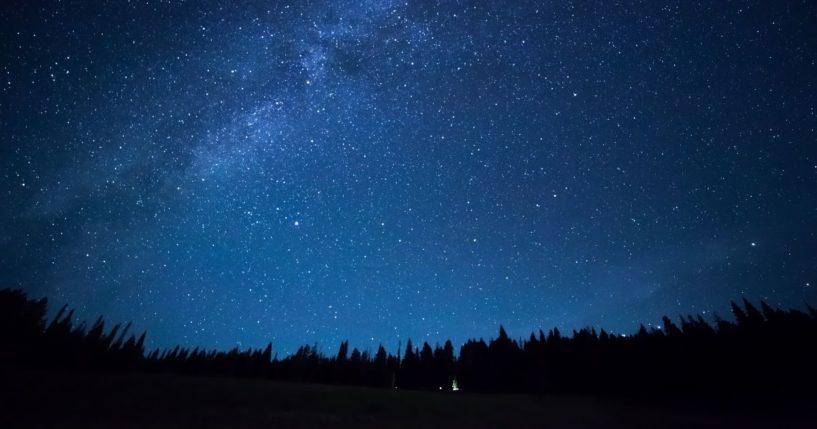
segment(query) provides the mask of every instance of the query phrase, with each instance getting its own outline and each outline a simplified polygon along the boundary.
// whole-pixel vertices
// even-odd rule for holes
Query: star
[[[586,8],[580,15],[567,2],[474,3],[464,10],[450,2],[272,2],[245,0],[241,2],[171,2],[129,9],[126,29],[115,2],[95,2],[91,14],[50,1],[40,8],[20,8],[2,30],[9,39],[3,61],[0,163],[0,280],[77,309],[77,318],[135,322],[133,329],[146,330],[149,347],[248,345],[259,348],[272,339],[282,356],[315,342],[328,352],[341,337],[356,345],[382,343],[392,348],[409,337],[441,343],[495,335],[498,323],[513,328],[515,337],[540,328],[602,326],[609,332],[633,333],[656,315],[724,311],[721,305],[744,295],[792,307],[817,300],[817,290],[803,279],[815,278],[814,187],[814,97],[811,93],[816,57],[807,29],[817,28],[813,2],[772,2],[742,11],[739,21],[727,1],[714,4],[704,20],[710,39],[701,34],[697,2],[679,2],[673,10],[671,35],[655,29],[668,18],[654,6],[633,1],[615,8]],[[774,36],[754,26],[775,17]],[[44,16],[50,29],[71,28],[71,33],[41,31]],[[743,58],[754,67],[734,67],[734,58]]]

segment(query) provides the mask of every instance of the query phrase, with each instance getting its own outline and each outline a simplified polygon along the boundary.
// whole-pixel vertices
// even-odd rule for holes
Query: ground
[[[764,427],[817,428],[817,408],[807,403],[762,410],[750,407],[697,406],[628,400],[621,400],[576,396],[480,395],[463,393],[419,392],[286,383],[267,381],[150,374],[94,373],[4,369],[0,373],[3,377],[0,389],[0,428],[375,428],[621,428],[644,427],[679,428]]]

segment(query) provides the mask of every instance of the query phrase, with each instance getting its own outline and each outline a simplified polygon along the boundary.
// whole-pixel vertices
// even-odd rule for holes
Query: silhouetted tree
[[[516,341],[500,326],[497,338],[488,341],[472,339],[465,342],[456,357],[451,340],[432,348],[426,341],[418,350],[409,339],[402,360],[398,352],[391,356],[381,344],[373,356],[354,347],[350,354],[348,341],[342,341],[334,358],[321,355],[317,345],[306,345],[283,359],[273,356],[271,342],[265,348],[221,351],[179,347],[144,352],[146,333],[130,335],[130,324],[113,326],[108,330],[102,317],[89,326],[82,322],[74,326],[74,312],[64,305],[48,323],[46,299],[31,300],[20,290],[0,290],[0,364],[7,366],[55,367],[94,370],[105,369],[280,379],[291,381],[350,384],[389,388],[449,390],[455,377],[462,391],[495,392],[640,394],[648,392],[670,395],[801,395],[817,386],[817,351],[812,342],[817,336],[817,312],[810,305],[807,311],[776,309],[761,300],[760,309],[744,298],[741,305],[731,302],[735,324],[714,315],[714,326],[699,316],[680,316],[680,327],[667,317],[662,317],[662,330],[640,326],[636,335],[620,335],[593,328],[574,330],[571,337],[562,336],[557,328]]]

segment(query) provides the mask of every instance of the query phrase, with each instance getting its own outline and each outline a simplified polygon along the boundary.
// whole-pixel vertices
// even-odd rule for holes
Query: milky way
[[[256,1],[4,2],[0,16],[0,97],[0,283],[79,308],[79,317],[134,322],[135,330],[147,330],[150,346],[248,347],[272,341],[279,354],[313,342],[330,352],[343,338],[364,349],[383,343],[391,350],[408,338],[431,343],[494,335],[500,324],[517,337],[539,328],[599,326],[626,333],[659,320],[661,315],[726,312],[730,300],[745,297],[791,307],[817,303],[817,7],[811,2],[632,2],[358,1]]]

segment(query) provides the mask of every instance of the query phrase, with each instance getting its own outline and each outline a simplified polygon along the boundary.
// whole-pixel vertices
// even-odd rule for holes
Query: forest
[[[763,301],[756,305],[746,300],[731,304],[733,320],[718,318],[710,322],[699,315],[680,317],[676,322],[664,316],[661,329],[643,327],[631,335],[612,334],[591,328],[575,330],[567,336],[556,329],[531,333],[527,338],[513,339],[501,325],[495,339],[470,339],[456,351],[451,341],[438,345],[406,343],[397,355],[390,353],[381,345],[374,354],[351,347],[346,340],[340,344],[337,354],[329,356],[320,353],[317,346],[302,346],[294,354],[281,358],[273,354],[272,343],[261,349],[219,351],[182,347],[146,351],[146,333],[130,333],[130,324],[107,327],[102,317],[91,324],[75,322],[74,313],[65,306],[50,321],[47,315],[47,299],[30,299],[22,290],[0,289],[0,365],[6,368],[42,368],[258,378],[286,381],[418,390],[506,393],[557,394],[565,393],[636,396],[656,395],[713,397],[723,395],[813,396],[817,378],[817,311],[809,305],[806,310],[774,308]]]

